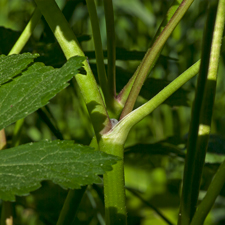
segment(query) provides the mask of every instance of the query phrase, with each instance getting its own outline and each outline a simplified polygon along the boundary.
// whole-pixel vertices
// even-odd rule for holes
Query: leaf
[[[10,80],[15,76],[22,72],[30,63],[34,61],[34,59],[38,57],[40,55],[36,54],[33,55],[29,53],[24,53],[26,54],[16,55],[11,55],[7,56],[3,55],[0,56],[0,85]]]
[[[31,66],[17,78],[10,82],[5,84],[0,87],[0,119],[0,129],[1,129],[20,119],[25,117],[29,114],[35,111],[39,108],[47,104],[49,100],[55,96],[60,91],[68,86],[67,80],[68,82],[72,77],[78,73],[78,68],[80,68],[85,58],[76,56],[68,60],[63,67],[59,69],[55,69],[51,67],[47,67],[42,63],[35,63]],[[8,67],[12,66],[9,63]]]
[[[73,141],[61,141],[57,140],[53,141],[48,141],[44,141],[22,145],[13,148],[0,151],[0,198],[6,201],[10,200],[11,201],[15,200],[15,195],[26,195],[30,192],[35,190],[41,186],[40,182],[46,180],[50,180],[64,188],[77,189],[81,186],[96,183],[100,183],[103,181],[96,175],[103,174],[107,171],[112,170],[112,164],[115,164],[119,158],[100,151],[94,151],[92,148],[73,143]]]

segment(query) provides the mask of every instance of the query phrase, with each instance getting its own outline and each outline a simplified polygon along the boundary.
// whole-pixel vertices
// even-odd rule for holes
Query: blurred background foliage
[[[193,99],[196,82],[196,78],[193,78],[150,115],[143,120],[132,129],[126,143],[125,156],[125,174],[127,193],[128,225],[147,225],[152,224],[159,225],[170,224],[161,217],[165,216],[172,224],[176,224],[179,207],[179,200],[188,130],[189,129],[191,106]],[[117,91],[119,92],[133,74],[145,52],[151,45],[151,41],[170,5],[172,0],[159,1],[155,0],[113,0],[115,20],[117,55]],[[136,103],[135,107],[140,106],[156,94],[166,85],[199,59],[201,50],[201,39],[205,20],[207,4],[205,0],[195,0],[190,8],[167,42],[157,63],[146,82]],[[93,135],[93,131],[84,102],[76,82],[72,80],[69,87],[60,93],[44,108],[27,117],[23,128],[20,143],[56,138],[45,122],[45,114],[49,118],[65,139],[71,139],[78,143],[88,145]],[[39,190],[26,197],[18,197],[15,203],[15,224],[34,225],[55,224],[67,192],[47,180]],[[209,144],[199,200],[203,197],[219,164],[225,157],[225,79],[223,79],[225,68],[225,45],[222,45],[224,50],[221,55],[215,104],[212,125],[212,133]],[[35,3],[31,0],[0,0],[0,54],[7,54],[27,23],[35,7]],[[95,56],[90,23],[87,8],[84,0],[57,0],[59,5],[70,24],[89,60],[94,73],[96,74]],[[65,62],[65,58],[43,18],[35,29],[32,37],[27,44],[23,51],[41,54],[38,60],[55,67],[59,67]],[[93,225],[104,224],[104,217],[103,194],[101,185],[94,185],[89,188],[82,201],[77,216],[73,224],[88,224]],[[206,224],[225,224],[225,219],[224,209],[225,205],[225,189],[224,187],[205,223]],[[106,32],[104,16],[104,9],[101,0],[96,1],[103,46],[106,50]],[[6,129],[9,145],[12,140],[14,127],[14,123]]]

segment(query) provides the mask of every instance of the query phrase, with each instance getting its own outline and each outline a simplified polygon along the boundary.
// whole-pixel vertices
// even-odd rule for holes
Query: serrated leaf
[[[67,80],[68,82],[72,77],[78,73],[78,69],[82,66],[82,62],[83,62],[85,58],[76,56],[76,57],[71,58],[66,62],[62,68],[58,69],[53,69],[55,68],[45,66],[43,63],[35,63],[31,66],[17,78],[10,82],[5,84],[0,87],[0,119],[0,129],[1,129],[20,119],[25,117],[39,108],[47,104],[49,100],[55,96],[60,91],[68,86]],[[10,67],[10,63],[8,66]]]
[[[22,145],[13,148],[0,151],[0,199],[13,201],[15,199],[15,195],[26,195],[30,192],[35,190],[41,186],[40,182],[44,180],[50,180],[64,188],[77,189],[81,186],[96,183],[101,183],[101,179],[97,175],[102,174],[112,169],[112,164],[115,164],[119,158],[100,151],[95,151],[90,147],[74,144],[73,141],[62,141],[57,140],[53,141],[44,141]]]
[[[22,72],[30,63],[34,61],[34,59],[38,57],[40,55],[36,54],[33,55],[29,53],[23,53],[25,54],[15,55],[11,55],[7,56],[3,55],[0,55],[0,85],[10,80],[15,76]]]

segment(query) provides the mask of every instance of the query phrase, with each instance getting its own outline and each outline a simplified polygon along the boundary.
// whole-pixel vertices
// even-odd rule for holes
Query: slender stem
[[[164,220],[167,224],[172,225],[174,224],[167,218],[154,206],[144,199],[135,191],[129,188],[126,189],[128,190],[135,196],[139,199],[145,204],[156,212],[162,219],[163,220]]]
[[[200,64],[200,60],[193,65],[168,85],[155,96],[145,104],[134,110],[121,120],[113,127],[111,132],[110,135],[114,136],[114,138],[121,142],[123,145],[131,128],[145,117],[148,115],[156,108],[161,104],[172,94],[177,90],[184,84],[198,73]]]
[[[164,29],[169,21],[172,17],[182,2],[182,0],[174,0],[171,5],[165,16],[156,33],[153,39],[152,38],[152,43],[154,43],[156,39],[157,39],[160,34]]]
[[[117,141],[108,137],[103,135],[103,137],[100,142],[99,146],[101,150],[109,154],[116,155],[114,156],[118,156],[122,159],[116,163],[118,164],[113,165],[113,170],[108,172],[103,176],[104,182],[104,189],[105,209],[106,225],[126,225],[127,223],[127,219],[125,197],[125,192],[124,173],[123,148],[123,144],[117,143]]]
[[[116,52],[115,33],[114,16],[113,11],[113,7],[112,0],[104,0],[103,3],[104,3],[105,17],[106,22],[107,40],[107,47],[108,67],[108,72],[107,70],[108,76],[109,86],[110,92],[112,96],[116,96],[116,79],[115,68]]]
[[[108,80],[106,76],[106,72],[105,69],[103,51],[99,25],[97,13],[95,3],[93,0],[86,0],[86,2],[88,10],[92,28],[92,32],[94,41],[95,50],[97,65],[97,69],[99,82],[101,87],[104,94],[105,100],[106,102],[110,101],[110,97],[114,97],[112,95],[110,96],[108,85]]]
[[[202,201],[199,205],[195,214],[192,220],[191,225],[203,225],[205,219],[212,207],[221,190],[224,185],[225,181],[225,160],[220,166],[217,171],[209,187],[205,196]]]
[[[37,8],[36,8],[30,20],[23,31],[19,38],[9,53],[9,55],[14,54],[19,54],[22,50],[23,48],[26,44],[32,34],[33,31],[37,24],[41,18],[42,15],[39,9]]]
[[[75,77],[82,93],[85,102],[87,106],[90,116],[97,138],[99,139],[101,135],[106,132],[111,128],[111,123],[108,116],[105,106],[94,77],[88,62],[85,59],[84,64],[84,68],[86,71],[86,75],[82,74],[77,74]],[[67,59],[75,55],[84,56],[84,54],[80,47],[74,34],[65,18],[57,5],[54,0],[42,1],[44,0],[34,0],[42,13],[55,36],[61,47]]]
[[[179,7],[174,14],[162,32],[158,37],[151,48],[148,50],[141,63],[134,75],[136,78],[133,84],[130,92],[124,108],[122,112],[120,117],[121,119],[129,113],[131,112],[134,106],[136,100],[140,92],[142,86],[145,80],[150,69],[152,69],[165,43],[183,16],[190,6],[192,4],[193,0],[183,0]]]
[[[181,202],[181,211],[179,220],[179,224],[185,225],[189,225],[193,217],[196,210],[197,203],[200,184],[208,142],[210,131],[211,120],[215,95],[216,85],[216,81],[222,36],[224,24],[224,0],[219,2],[221,4],[217,12],[217,1],[211,3],[208,13],[208,15],[204,35],[202,51],[202,61],[197,85],[196,96],[193,107],[192,114],[192,118],[190,128],[187,152],[185,163],[183,187]]]
[[[69,191],[65,201],[62,209],[58,220],[56,225],[65,225],[72,224],[72,222],[76,214],[81,201],[86,190],[87,186],[84,186],[80,188],[82,189],[70,190]]]
[[[40,117],[46,124],[55,136],[58,139],[63,140],[63,136],[57,128],[56,130],[56,128],[51,121],[43,109],[41,109],[41,108],[37,110],[37,112]]]
[[[0,131],[0,150],[4,149],[6,146],[7,142],[6,141],[5,130],[3,129],[1,130]]]
[[[11,147],[15,147],[19,145],[20,141],[20,140],[22,129],[24,123],[24,119],[25,118],[21,119],[16,122],[13,134],[12,142]]]

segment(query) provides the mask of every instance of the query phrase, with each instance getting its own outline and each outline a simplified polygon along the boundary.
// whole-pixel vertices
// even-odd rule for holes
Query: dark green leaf
[[[1,129],[20,119],[25,117],[39,108],[47,104],[49,100],[55,96],[59,92],[68,86],[67,80],[68,82],[72,77],[78,73],[78,69],[82,66],[82,62],[84,61],[85,57],[74,57],[69,59],[63,67],[59,69],[55,69],[51,67],[47,67],[42,63],[36,63],[31,66],[17,78],[10,82],[5,84],[0,87],[0,97],[1,95],[0,104],[0,129]],[[10,69],[11,64],[7,65]]]
[[[117,157],[99,151],[95,151],[90,147],[74,144],[73,141],[62,141],[57,140],[53,141],[44,141],[22,145],[18,147],[13,148],[0,151],[0,198],[3,200],[15,200],[15,195],[26,195],[30,192],[35,190],[41,186],[40,182],[44,180],[50,180],[59,185],[65,188],[76,189],[81,187],[79,186],[95,183],[101,183],[101,179],[97,175],[101,174],[112,169],[112,164],[115,164],[118,159]]]
[[[7,56],[3,55],[0,56],[0,85],[10,80],[15,76],[22,72],[30,63],[34,61],[34,59],[38,57],[40,55],[36,54],[33,55],[29,53],[23,53],[25,54],[17,55],[11,55]]]

